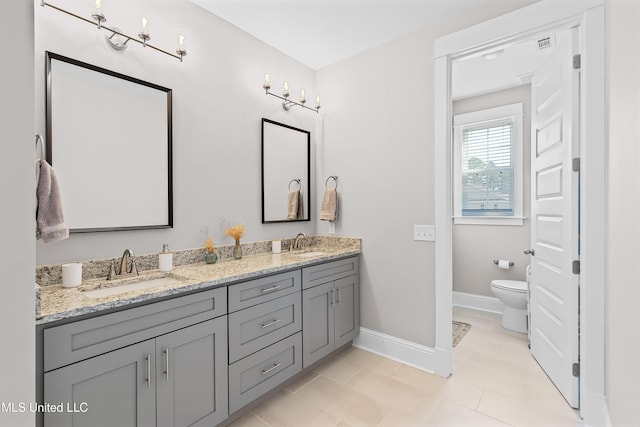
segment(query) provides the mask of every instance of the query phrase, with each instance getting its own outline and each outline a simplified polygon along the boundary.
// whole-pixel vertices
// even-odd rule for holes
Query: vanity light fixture
[[[301,90],[299,103],[288,98],[290,95],[288,82],[285,81],[283,91],[281,96],[270,91],[271,88],[270,75],[266,73],[265,78],[263,85],[263,89],[265,90],[265,94],[270,95],[282,100],[282,106],[285,111],[289,111],[291,107],[295,105],[314,111],[318,113],[321,107],[320,102],[320,97],[317,95],[316,100],[315,109],[305,105],[306,101],[305,93],[304,89]]]
[[[126,34],[116,27],[108,27],[104,25],[107,20],[104,12],[102,8],[102,0],[95,0],[94,4],[95,8],[91,15],[91,19],[86,18],[49,3],[44,0],[40,0],[40,5],[43,7],[47,6],[73,17],[81,20],[95,26],[99,29],[103,29],[111,33],[110,35],[105,35],[105,39],[111,47],[117,50],[122,50],[126,49],[128,41],[133,41],[157,51],[178,59],[182,62],[187,53],[184,43],[184,36],[182,33],[178,34],[178,46],[175,54],[157,47],[148,43],[151,38],[150,34],[147,29],[148,21],[146,17],[142,17],[142,27],[137,38]]]

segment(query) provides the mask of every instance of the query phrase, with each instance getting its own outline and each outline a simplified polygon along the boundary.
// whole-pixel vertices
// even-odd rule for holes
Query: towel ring
[[[302,189],[301,188],[301,180],[299,179],[293,179],[289,182],[288,187],[290,192],[291,190],[291,184],[295,182],[298,184],[298,190]]]
[[[329,189],[329,180],[333,179],[335,184],[334,188],[338,189],[337,188],[337,186],[338,176],[329,176],[325,182],[325,188]]]
[[[40,158],[41,160],[45,160],[45,144],[43,139],[40,134],[36,134],[35,137],[35,144],[36,150],[38,147],[38,142],[40,142]]]

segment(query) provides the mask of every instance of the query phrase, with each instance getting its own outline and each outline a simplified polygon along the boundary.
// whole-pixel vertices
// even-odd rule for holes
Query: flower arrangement
[[[206,251],[204,258],[206,263],[209,264],[214,264],[217,262],[218,258],[217,254],[215,254],[215,247],[213,243],[212,237],[208,237],[205,242],[205,246],[204,247]]]
[[[244,235],[245,229],[245,225],[240,223],[234,226],[226,228],[225,233],[229,236],[235,238],[235,246],[233,249],[233,255],[234,259],[241,259],[243,254],[242,248],[240,244],[240,238]]]
[[[208,254],[209,253],[213,253],[215,249],[212,238],[210,237],[208,237],[205,242],[205,248]]]
[[[225,230],[225,234],[226,234],[231,237],[232,237],[237,241],[243,236],[245,231],[245,227],[244,224],[237,224],[237,225],[230,227],[229,227]]]

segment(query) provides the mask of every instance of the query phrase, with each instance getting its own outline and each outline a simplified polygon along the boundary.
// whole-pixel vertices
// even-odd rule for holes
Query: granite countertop
[[[138,281],[142,278],[173,277],[179,279],[176,283],[158,287],[132,291],[109,296],[94,298],[85,295],[85,291],[101,287],[106,284],[104,278],[83,281],[82,286],[75,288],[65,288],[60,285],[41,286],[39,312],[36,317],[36,324],[40,325],[60,320],[102,311],[196,290],[203,290],[227,285],[235,282],[333,260],[361,254],[359,242],[356,246],[344,247],[328,245],[308,248],[304,251],[291,253],[284,251],[280,254],[265,253],[246,256],[239,260],[227,259],[211,264],[200,263],[177,266],[169,273],[163,273],[158,270],[145,271],[134,281]],[[132,279],[120,279],[122,284]]]

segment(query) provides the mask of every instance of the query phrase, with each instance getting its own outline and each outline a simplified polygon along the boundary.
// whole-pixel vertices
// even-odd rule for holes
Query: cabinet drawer
[[[307,289],[327,282],[332,281],[358,273],[358,257],[351,257],[344,259],[330,262],[309,267],[303,268],[302,272],[303,284],[303,289]]]
[[[261,278],[229,286],[229,312],[233,312],[239,310],[258,304],[301,290],[301,274],[300,269],[271,276]]]
[[[55,327],[44,330],[44,368],[45,372],[157,336],[163,334],[223,315],[227,313],[227,303],[226,286],[215,289],[113,313]]]
[[[298,292],[233,313],[229,315],[229,361],[234,362],[301,330],[301,294]]]
[[[293,376],[302,370],[302,332],[296,334],[239,361],[229,366],[229,412],[233,413],[244,406]]]

